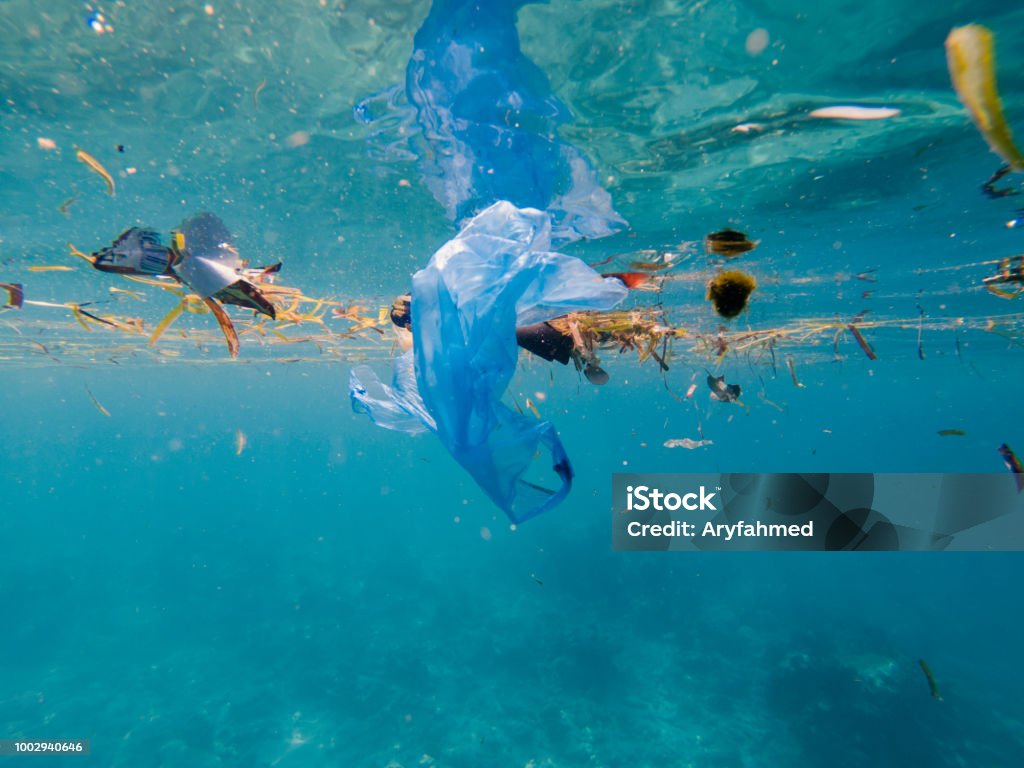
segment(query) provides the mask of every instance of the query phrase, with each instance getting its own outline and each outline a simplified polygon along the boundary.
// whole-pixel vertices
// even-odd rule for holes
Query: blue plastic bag
[[[516,12],[525,0],[436,0],[414,39],[414,50],[406,69],[405,96],[415,115],[404,115],[395,88],[356,105],[356,118],[372,127],[377,140],[386,132],[407,136],[412,122],[420,132],[403,150],[403,140],[379,140],[384,156],[406,159],[410,151],[418,158],[423,181],[454,222],[462,222],[498,200],[549,211],[553,220],[552,240],[557,243],[609,235],[625,227],[625,221],[613,210],[610,195],[598,184],[596,175],[581,151],[557,138],[558,126],[571,120],[571,112],[553,92],[544,72],[522,53],[516,23]]]
[[[425,428],[435,432],[447,449],[512,521],[521,522],[557,505],[571,489],[571,465],[552,423],[514,412],[499,401],[513,376],[518,358],[515,328],[574,311],[612,309],[628,292],[619,280],[602,277],[578,259],[550,251],[551,221],[546,213],[500,201],[474,217],[457,236],[435,253],[427,267],[414,275],[411,305],[413,348],[397,361],[392,386],[386,387],[364,368],[352,371],[350,393],[355,411],[368,413],[378,425],[412,434]],[[555,482],[541,484],[525,479],[539,449],[546,450]]]

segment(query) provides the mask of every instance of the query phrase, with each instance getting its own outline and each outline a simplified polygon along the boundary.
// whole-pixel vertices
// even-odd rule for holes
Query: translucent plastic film
[[[372,380],[368,385],[385,396],[373,395],[361,382],[362,373],[354,370],[351,393],[356,410],[366,412],[380,425],[412,433],[408,417],[418,410],[410,405],[420,400],[434,423],[427,425],[495,503],[516,523],[554,507],[570,491],[572,474],[570,462],[552,424],[511,410],[500,401],[514,373],[518,357],[515,328],[576,310],[611,309],[628,293],[621,281],[603,278],[578,259],[549,251],[551,226],[548,214],[502,201],[483,211],[434,255],[426,268],[414,275],[411,307],[415,382],[397,373],[390,389]],[[554,474],[534,482],[538,468]],[[415,383],[417,394],[408,390]]]

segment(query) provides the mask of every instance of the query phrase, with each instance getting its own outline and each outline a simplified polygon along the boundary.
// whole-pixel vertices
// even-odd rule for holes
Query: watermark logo
[[[961,549],[968,550],[1024,550],[1024,493],[1017,488],[1018,475],[1007,473],[984,474],[758,473],[708,474],[668,474],[614,473],[612,480],[612,545],[616,550],[698,550],[736,551],[765,550],[872,551]]]
[[[705,486],[701,485],[698,491],[679,494],[674,492],[664,493],[658,489],[642,485],[634,486],[630,485],[626,488],[627,496],[626,507],[628,511],[676,511],[681,509],[689,511],[719,511],[712,501],[721,488],[717,486],[715,492],[708,493]]]

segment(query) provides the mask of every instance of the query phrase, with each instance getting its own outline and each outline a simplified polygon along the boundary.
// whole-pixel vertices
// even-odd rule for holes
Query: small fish
[[[928,683],[931,696],[937,701],[943,701],[938,688],[937,683],[927,663],[921,658],[918,663],[926,677]]]
[[[1024,467],[1015,453],[1006,443],[1002,443],[998,450],[1006,466],[1015,476],[1018,493],[1024,488]]]
[[[737,402],[741,394],[741,389],[740,385],[733,384],[733,385],[726,384],[724,376],[715,377],[709,373],[707,377],[707,383],[711,391],[710,397],[715,400],[723,402]]]
[[[107,187],[108,195],[115,196],[115,184],[111,175],[99,161],[83,150],[76,148],[76,158],[102,177]]]
[[[247,437],[241,429],[237,429],[235,436],[235,456],[241,456],[247,445]]]
[[[58,211],[65,216],[69,215],[69,210],[72,204],[76,202],[77,198],[73,196],[68,198],[59,206]]]
[[[37,273],[50,272],[65,272],[74,271],[73,267],[58,265],[49,265],[45,266],[30,266],[25,268],[29,271]]]
[[[531,399],[527,398],[525,402],[526,407],[530,410],[537,419],[541,419],[540,413]]]
[[[959,429],[943,429],[938,431],[938,436],[966,436],[966,431]]]

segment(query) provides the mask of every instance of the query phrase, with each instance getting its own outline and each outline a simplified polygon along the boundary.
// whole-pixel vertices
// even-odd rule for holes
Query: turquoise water
[[[577,471],[572,493],[560,507],[514,529],[430,434],[409,439],[351,413],[346,386],[351,363],[366,360],[385,377],[395,346],[375,330],[335,339],[313,322],[282,331],[317,341],[276,346],[273,337],[243,332],[238,360],[230,360],[209,315],[184,314],[158,343],[102,326],[83,330],[67,308],[33,304],[1,312],[0,539],[0,738],[91,739],[90,757],[0,757],[2,765],[203,766],[860,766],[1017,766],[1024,758],[1018,554],[751,554],[611,553],[610,482],[612,471],[1002,472],[1001,442],[1024,450],[1019,309],[980,284],[1024,243],[1013,221],[1023,198],[986,199],[978,188],[998,166],[950,88],[942,45],[949,28],[977,20],[996,31],[1000,88],[1009,122],[1024,131],[1024,13],[1013,3],[902,3],[562,2],[524,6],[517,21],[523,52],[542,69],[574,118],[559,133],[588,157],[629,229],[564,249],[594,264],[616,254],[679,253],[662,293],[630,296],[636,307],[659,302],[688,335],[673,344],[667,375],[633,353],[601,352],[611,382],[595,388],[572,369],[523,358],[509,392],[554,422]],[[355,104],[400,82],[429,3],[275,3],[103,4],[112,32],[91,31],[86,4],[0,3],[0,282],[24,284],[26,301],[91,303],[94,311],[145,320],[147,332],[175,305],[176,297],[91,270],[65,244],[93,252],[131,225],[168,230],[201,209],[221,215],[254,265],[284,260],[281,283],[375,316],[456,230],[419,176],[415,142],[388,153],[352,115]],[[716,269],[700,242],[727,225],[761,242],[736,264],[760,281],[747,313],[726,324],[704,302],[704,283]],[[768,348],[733,349],[720,361],[701,344],[723,325],[738,333],[786,326],[801,329]],[[804,119],[810,109],[846,103],[900,108],[894,119],[852,123]],[[709,401],[703,382],[708,367],[743,385],[745,407]],[[840,328],[865,309],[874,362]],[[74,157],[79,146],[111,172],[117,195]],[[692,451],[662,447],[665,440],[703,435],[714,444]],[[945,700],[932,700],[917,659],[927,659]],[[763,52],[747,52],[748,34],[768,31]],[[755,134],[730,130],[750,121],[768,126]],[[31,272],[26,267],[62,265],[73,272]]]

